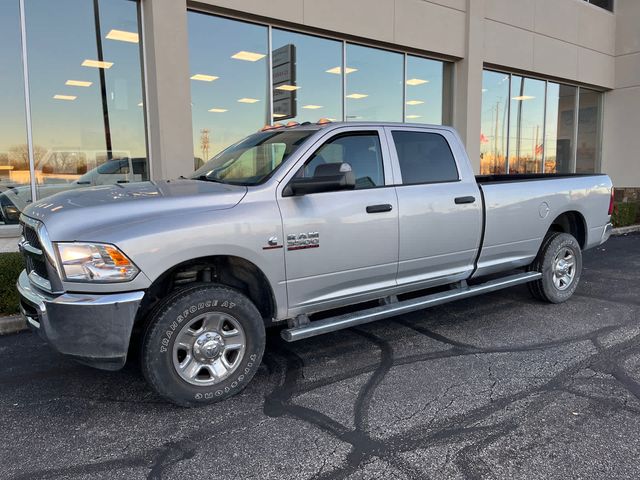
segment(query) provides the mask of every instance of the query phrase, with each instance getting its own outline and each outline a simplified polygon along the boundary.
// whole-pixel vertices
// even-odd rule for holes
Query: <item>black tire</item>
[[[143,339],[141,361],[143,374],[149,384],[159,395],[175,404],[188,407],[215,403],[239,393],[253,377],[261,362],[265,346],[265,329],[263,320],[257,309],[247,297],[235,290],[222,286],[203,285],[182,290],[172,295],[151,314]],[[185,336],[187,328],[202,317],[207,319],[206,314],[231,319],[242,333],[244,348],[231,369],[228,377],[222,378],[216,383],[207,385],[193,384],[183,378],[174,364],[174,359],[182,352],[174,350],[176,340]],[[202,380],[212,382],[216,381],[213,376],[209,379]],[[191,353],[195,359],[196,353],[193,349]]]
[[[546,236],[534,261],[529,267],[529,271],[537,271],[542,273],[542,278],[528,284],[531,293],[536,299],[552,303],[561,303],[569,299],[575,291],[579,283],[582,269],[582,257],[580,245],[576,239],[571,234],[556,232],[550,232]],[[558,286],[558,277],[555,272],[554,267],[559,256],[569,251],[574,258],[574,263],[570,280]]]

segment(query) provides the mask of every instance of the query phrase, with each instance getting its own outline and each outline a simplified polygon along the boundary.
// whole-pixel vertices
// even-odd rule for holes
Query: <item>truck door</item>
[[[455,135],[447,129],[398,128],[388,127],[386,133],[390,148],[396,182],[399,207],[399,257],[397,281],[399,285],[414,285],[423,287],[465,279],[472,272],[480,241],[482,225],[482,201],[479,189],[463,148]]]
[[[277,199],[283,220],[287,291],[290,316],[317,308],[324,309],[350,302],[379,297],[381,291],[395,286],[398,254],[398,207],[383,128],[348,128],[333,129],[319,140],[281,183],[277,191]],[[321,164],[349,162],[356,177],[356,190],[331,191],[295,196],[282,196],[288,181],[297,176],[311,177]]]

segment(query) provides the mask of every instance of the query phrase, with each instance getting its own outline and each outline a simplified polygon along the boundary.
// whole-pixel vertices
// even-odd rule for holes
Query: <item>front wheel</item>
[[[580,245],[572,235],[564,233],[552,232],[546,236],[536,258],[529,268],[533,271],[540,271],[543,277],[529,284],[530,291],[536,298],[553,303],[560,303],[569,299],[575,291],[578,285],[582,269],[582,255]]]
[[[222,286],[200,286],[178,292],[171,297],[153,313],[145,333],[142,350],[142,370],[147,381],[161,396],[181,406],[193,406],[218,402],[240,392],[252,378],[260,364],[265,346],[265,332],[263,319],[251,301],[239,292]]]

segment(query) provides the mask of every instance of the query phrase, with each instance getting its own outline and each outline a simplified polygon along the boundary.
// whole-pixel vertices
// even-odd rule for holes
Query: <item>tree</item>
[[[15,170],[30,170],[28,148],[26,144],[20,144],[22,145],[17,145],[10,148],[8,154],[8,164],[14,167]],[[48,151],[44,148],[36,145],[34,147],[34,159],[36,167],[40,163]]]

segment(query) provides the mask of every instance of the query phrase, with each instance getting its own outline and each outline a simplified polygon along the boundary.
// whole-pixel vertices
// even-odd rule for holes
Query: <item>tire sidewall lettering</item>
[[[236,305],[233,301],[224,300],[221,304],[218,299],[213,300],[207,300],[203,302],[199,302],[195,305],[190,306],[179,314],[171,324],[170,329],[166,330],[160,343],[159,353],[167,353],[171,337],[177,328],[181,326],[182,323],[190,317],[204,309],[212,307],[217,307],[218,305],[222,308],[233,309]]]
[[[230,386],[227,386],[222,389],[219,389],[213,392],[198,393],[194,394],[194,399],[200,401],[204,400],[208,400],[214,397],[214,396],[218,397],[227,394],[233,390],[238,388],[244,381],[253,368],[257,357],[256,353],[249,356],[249,360],[250,360],[242,371],[242,373],[232,382]]]

